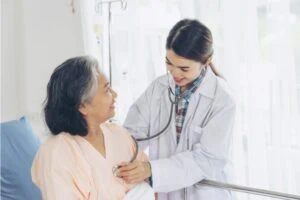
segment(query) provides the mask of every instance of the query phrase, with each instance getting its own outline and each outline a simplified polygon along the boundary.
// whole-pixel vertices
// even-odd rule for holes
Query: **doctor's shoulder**
[[[149,105],[151,107],[154,105],[159,105],[159,104],[161,101],[161,99],[164,95],[168,89],[168,77],[165,75],[161,76],[160,76],[151,82],[141,95],[139,97],[133,105],[135,105],[137,104],[141,106]]]
[[[168,81],[168,77],[165,73],[164,75],[162,75],[156,78],[152,83],[154,85],[160,87],[168,87],[169,85]]]
[[[146,90],[146,93],[150,93],[151,95],[155,94],[159,94],[165,91],[168,87],[169,86],[168,79],[167,75],[162,75],[158,77],[152,81],[149,85]]]
[[[235,93],[233,89],[227,82],[225,79],[218,77],[217,78],[216,84],[215,99],[215,103],[220,105],[221,106],[226,106],[224,105],[231,106],[235,107],[236,105],[236,98]]]

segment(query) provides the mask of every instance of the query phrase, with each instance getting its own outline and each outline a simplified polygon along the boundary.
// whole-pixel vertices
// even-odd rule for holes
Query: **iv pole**
[[[112,67],[111,50],[111,15],[112,17],[111,10],[111,5],[112,3],[116,3],[120,2],[122,10],[126,10],[127,6],[127,2],[124,0],[108,0],[106,1],[101,1],[96,4],[96,12],[100,13],[99,12],[99,9],[100,5],[104,4],[108,4],[108,51],[109,69],[109,78],[110,86],[112,86]]]

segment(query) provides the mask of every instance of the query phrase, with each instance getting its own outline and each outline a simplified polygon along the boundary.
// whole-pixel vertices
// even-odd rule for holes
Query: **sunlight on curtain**
[[[257,1],[249,0],[221,0],[213,4],[208,1],[197,1],[197,8],[202,7],[202,13],[196,17],[211,27],[215,38],[215,44],[216,52],[215,57],[216,65],[226,78],[236,93],[238,109],[233,145],[233,161],[235,168],[235,183],[256,187],[291,193],[300,194],[300,129],[299,125],[300,119],[299,109],[300,103],[299,95],[300,69],[300,61],[299,57],[300,39],[299,35],[300,27],[300,0]],[[260,199],[261,197],[252,196],[238,194],[239,199]],[[214,19],[210,19],[210,14],[213,9],[212,15]]]
[[[238,110],[233,145],[233,161],[235,168],[235,183],[256,187],[291,193],[300,194],[300,129],[299,125],[300,119],[299,109],[300,105],[299,91],[300,73],[300,59],[299,55],[300,43],[300,0],[259,0],[255,1],[251,0],[221,0],[213,2],[202,0],[195,3],[195,7],[202,9],[196,17],[211,28],[215,38],[215,47],[216,51],[215,58],[216,65],[235,91],[238,105]],[[239,199],[261,199],[261,197],[238,194]]]

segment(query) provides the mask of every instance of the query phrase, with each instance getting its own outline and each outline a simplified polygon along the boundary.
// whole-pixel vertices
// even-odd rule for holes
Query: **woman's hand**
[[[122,163],[119,165],[118,174],[117,172],[118,177],[122,178],[126,183],[131,184],[139,183],[143,181],[151,176],[151,167],[149,162],[137,161],[132,162],[134,163]]]

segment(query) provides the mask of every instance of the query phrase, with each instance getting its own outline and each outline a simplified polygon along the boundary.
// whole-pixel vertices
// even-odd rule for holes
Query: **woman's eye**
[[[171,63],[167,61],[165,62],[167,65],[171,65]]]
[[[111,88],[110,86],[107,86],[105,91],[108,92],[112,89]]]
[[[189,71],[186,69],[181,69],[181,71],[185,72]]]

